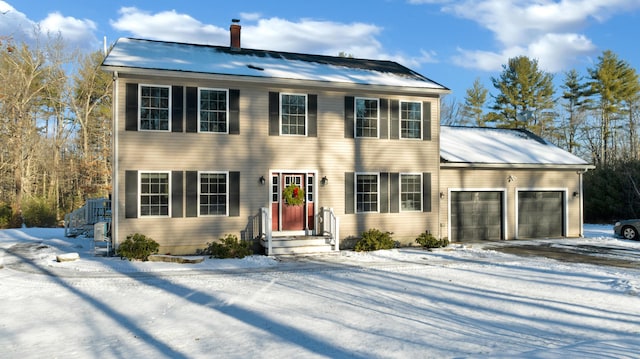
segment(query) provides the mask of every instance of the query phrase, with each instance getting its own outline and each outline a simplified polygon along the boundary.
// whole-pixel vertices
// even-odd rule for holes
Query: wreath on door
[[[299,186],[295,184],[291,184],[285,188],[283,192],[284,200],[285,204],[292,206],[299,206],[303,204],[305,199],[305,194],[303,189]]]

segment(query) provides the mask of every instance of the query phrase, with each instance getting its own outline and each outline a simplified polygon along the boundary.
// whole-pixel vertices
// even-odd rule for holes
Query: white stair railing
[[[271,255],[273,252],[271,220],[268,209],[264,207],[260,209],[261,217],[261,227],[260,231],[264,238],[267,243],[267,256]]]
[[[339,240],[340,236],[339,232],[340,222],[339,218],[335,214],[333,208],[322,208],[319,214],[319,221],[322,226],[322,235],[327,235],[330,239],[330,243],[333,247],[333,251],[339,251]]]

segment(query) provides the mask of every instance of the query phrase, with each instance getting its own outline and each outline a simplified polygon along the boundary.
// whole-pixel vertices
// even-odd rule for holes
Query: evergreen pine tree
[[[466,90],[465,101],[462,107],[462,111],[463,124],[473,123],[476,126],[485,126],[486,120],[484,113],[484,106],[486,102],[488,91],[482,84],[479,78],[476,78],[472,87]]]
[[[551,129],[553,116],[549,116],[550,111],[554,106],[554,97],[553,76],[539,69],[537,60],[532,60],[525,56],[519,56],[508,60],[508,64],[503,66],[503,71],[498,78],[492,78],[493,85],[500,92],[494,97],[495,102],[492,108],[495,112],[489,118],[496,123],[498,127],[527,129],[538,135],[542,136]]]

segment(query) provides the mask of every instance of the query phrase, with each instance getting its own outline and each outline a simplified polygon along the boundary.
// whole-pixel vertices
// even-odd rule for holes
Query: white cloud
[[[501,49],[494,51],[459,49],[459,54],[454,57],[454,62],[461,66],[490,71],[499,70],[509,57],[524,55],[537,59],[542,67],[552,72],[561,71],[572,65],[581,56],[591,54],[597,50],[591,40],[581,33],[586,27],[592,25],[593,21],[603,22],[617,13],[640,7],[638,0],[515,0],[511,1],[497,0],[463,0],[448,3],[442,7],[444,11],[475,22],[493,33]],[[409,0],[414,3],[424,3],[430,1]]]
[[[409,56],[401,53],[391,54],[384,51],[382,44],[376,39],[384,29],[376,25],[357,22],[351,23],[343,23],[305,18],[295,21],[275,17],[262,19],[258,13],[241,13],[239,17],[251,23],[242,24],[241,46],[247,48],[318,54],[335,56],[342,52],[361,58],[394,60],[409,66],[415,66],[427,62],[435,62],[435,53],[423,51],[419,56]],[[188,15],[170,11],[151,13],[132,7],[125,7],[120,10],[120,16],[116,21],[111,21],[111,25],[118,30],[128,32],[137,37],[168,41],[199,43],[224,46],[229,44],[228,28],[205,24]]]
[[[92,21],[87,19],[78,19],[71,17],[66,17],[57,12],[55,12],[50,14],[43,20],[39,24],[43,33],[48,33],[55,36],[55,35],[60,34],[67,44],[74,46],[74,47],[99,49],[99,42],[95,36],[95,32],[97,28],[96,24]]]
[[[17,42],[25,42],[29,43],[35,41],[37,35],[44,36],[50,35],[55,36],[60,35],[63,39],[66,45],[72,48],[77,48],[93,50],[99,49],[99,42],[95,35],[96,25],[93,21],[86,19],[79,19],[71,17],[66,17],[57,12],[51,13],[43,21],[35,21],[30,19],[23,13],[13,7],[4,1],[0,1],[0,33],[9,35]]]
[[[546,34],[530,44],[527,50],[528,56],[539,60],[540,67],[545,70],[551,72],[560,72],[566,69],[568,64],[573,64],[577,62],[579,57],[592,54],[596,51],[596,46],[586,36],[577,34]]]
[[[513,51],[507,51],[500,53],[478,50],[469,50],[458,48],[458,55],[454,55],[452,58],[453,63],[458,66],[471,69],[478,69],[484,71],[496,71],[500,70],[502,64],[506,63],[505,59],[510,57],[505,53]]]
[[[33,31],[36,26],[35,22],[29,20],[26,16],[4,1],[0,1],[0,34],[11,37],[16,41],[25,41],[30,40],[33,36]]]
[[[240,13],[240,17],[242,20],[249,21],[256,21],[258,20],[263,16],[259,13],[250,13],[242,12]]]
[[[154,14],[140,10],[134,7],[124,7],[119,10],[120,16],[117,20],[110,22],[112,27],[118,30],[128,32],[137,37],[160,40],[182,42],[189,42],[207,44],[217,44],[228,43],[229,39],[228,30],[223,28],[204,24],[189,15],[177,13],[175,10],[159,12]]]
[[[475,50],[469,50],[458,48],[458,55],[453,56],[453,61],[456,65],[467,68],[492,72],[501,70],[503,64],[507,63],[509,58],[520,56],[526,56],[533,59],[537,59],[542,70],[549,72],[560,72],[566,69],[568,65],[576,63],[581,56],[592,54],[596,49],[595,45],[587,38],[583,35],[571,34],[547,34],[524,46],[514,46],[506,47],[498,52]]]
[[[285,51],[312,53],[319,53],[329,55],[336,55],[341,51],[350,53],[357,57],[370,58],[381,52],[382,46],[376,37],[383,30],[375,25],[360,23],[347,24],[328,21],[322,21],[310,19],[302,19],[296,22],[278,18],[259,19],[256,25],[243,26],[243,44],[251,48],[264,48]]]

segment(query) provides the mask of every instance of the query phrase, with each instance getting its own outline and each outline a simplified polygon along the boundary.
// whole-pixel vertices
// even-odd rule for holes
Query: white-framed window
[[[313,196],[314,198],[314,186],[315,176],[312,174],[308,174],[306,180],[306,185],[307,189],[306,190],[307,202],[310,203],[314,201]]]
[[[278,203],[280,198],[280,196],[279,175],[275,174],[273,175],[272,176],[272,203]]]
[[[355,137],[368,137],[377,138],[379,135],[378,131],[379,115],[379,99],[373,98],[355,98]]]
[[[400,103],[400,137],[406,139],[422,139],[422,102],[402,101]]]
[[[170,172],[148,171],[150,172],[139,172],[140,217],[168,217],[170,214]]]
[[[140,100],[139,98],[139,130],[162,131],[170,131],[171,125],[171,86],[147,85],[141,84],[139,87]]]
[[[379,173],[356,173],[355,178],[356,213],[369,212],[378,212],[379,194]]]
[[[282,93],[280,97],[280,108],[281,130],[281,135],[293,135],[306,136],[307,108],[307,94],[292,94]]]
[[[199,88],[198,95],[198,114],[199,132],[228,133],[228,118],[229,98],[227,89],[203,88]]]
[[[199,184],[198,191],[198,200],[199,216],[224,216],[228,215],[228,172],[198,172],[198,179]]]
[[[400,176],[400,211],[422,211],[422,174],[406,173],[402,173]]]

